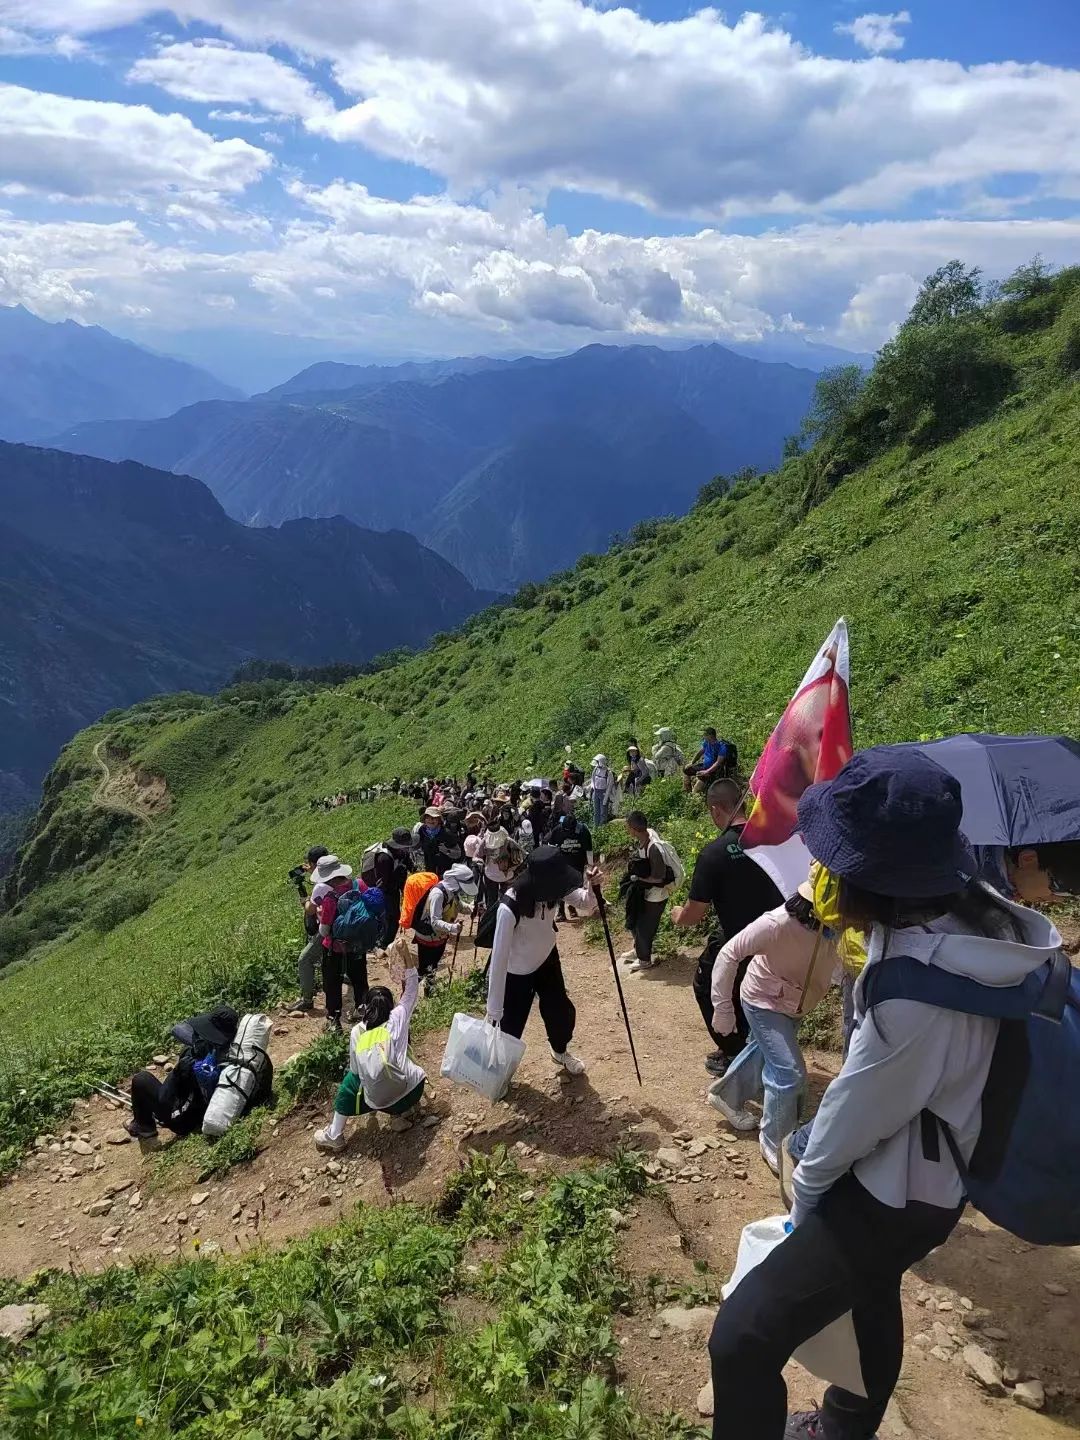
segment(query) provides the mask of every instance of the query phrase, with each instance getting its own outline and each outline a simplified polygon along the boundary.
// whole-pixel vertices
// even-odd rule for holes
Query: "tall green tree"
[[[983,300],[982,272],[979,267],[966,268],[960,260],[954,259],[930,274],[923,283],[903,328],[921,328],[937,326],[957,319],[974,317],[981,311]]]

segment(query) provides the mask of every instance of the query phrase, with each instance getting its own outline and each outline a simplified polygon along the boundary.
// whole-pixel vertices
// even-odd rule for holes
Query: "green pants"
[[[374,1113],[374,1108],[366,1102],[359,1077],[350,1070],[342,1080],[335,1098],[334,1109],[336,1113],[349,1116]],[[417,1086],[400,1099],[384,1109],[384,1113],[401,1115],[412,1109],[422,1099],[426,1081],[422,1079]]]

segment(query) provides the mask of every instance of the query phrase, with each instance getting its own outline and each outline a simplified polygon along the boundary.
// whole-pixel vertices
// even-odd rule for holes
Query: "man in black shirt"
[[[541,843],[557,847],[568,862],[584,877],[585,869],[593,863],[593,842],[590,830],[571,811],[556,817]],[[564,904],[560,902],[556,919],[566,920]],[[577,917],[571,906],[572,918]]]
[[[699,959],[693,983],[695,997],[708,1030],[717,1048],[705,1061],[706,1070],[715,1077],[723,1074],[728,1064],[742,1049],[750,1032],[738,996],[749,958],[740,965],[733,990],[737,1030],[723,1038],[712,1029],[711,975],[721,945],[767,911],[779,907],[785,899],[769,876],[740,848],[739,839],[746,820],[742,805],[743,794],[737,781],[722,778],[711,785],[706,798],[710,815],[720,835],[701,850],[695,865],[687,902],[670,913],[674,926],[693,926],[703,921],[711,904],[722,933],[711,936]]]

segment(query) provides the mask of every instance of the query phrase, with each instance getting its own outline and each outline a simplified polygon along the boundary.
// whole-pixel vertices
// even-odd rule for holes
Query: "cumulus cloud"
[[[135,71],[199,94],[295,112],[312,132],[421,166],[445,178],[456,194],[510,181],[587,191],[633,201],[660,212],[711,219],[745,214],[901,208],[915,193],[947,185],[978,192],[999,175],[1039,172],[1045,194],[1065,193],[1080,180],[1080,78],[1075,71],[1044,65],[1006,63],[968,67],[951,61],[842,59],[815,54],[759,15],[747,14],[731,25],[712,7],[661,23],[624,7],[599,9],[576,0],[382,0],[329,6],[305,0],[183,0],[182,17],[220,28],[238,49],[182,43],[138,63]],[[0,0],[0,18],[25,28],[38,24],[85,33],[158,11],[157,0]],[[332,67],[335,82],[354,103],[332,106],[303,75],[266,54],[256,75],[257,47],[275,45]],[[860,34],[886,47],[907,12],[859,17]]]
[[[333,111],[333,105],[301,73],[266,53],[240,50],[225,41],[204,40],[162,44],[154,55],[137,60],[127,72],[128,82],[152,84],[177,97],[201,103],[230,102],[261,107],[271,117],[297,117],[312,121]]]
[[[837,23],[834,27],[835,33],[850,35],[856,45],[874,55],[901,50],[905,43],[905,36],[900,33],[899,27],[910,24],[911,16],[907,9],[899,12],[888,14],[869,13],[856,17],[851,23]]]
[[[62,58],[73,58],[84,53],[87,49],[86,43],[76,36],[64,33],[54,35],[34,33],[0,24],[0,55],[9,56],[53,55]]]
[[[144,205],[174,195],[187,206],[204,205],[238,193],[258,178],[273,163],[267,153],[239,139],[215,140],[179,114],[162,115],[147,107],[72,98],[0,84],[0,182],[21,187],[27,193],[68,200]]]

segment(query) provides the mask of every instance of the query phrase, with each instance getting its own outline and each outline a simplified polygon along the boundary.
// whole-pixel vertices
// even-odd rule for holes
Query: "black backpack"
[[[515,917],[515,927],[519,917],[514,901],[510,897],[502,896],[497,904],[486,909],[477,926],[473,944],[476,949],[489,949],[493,947],[498,910],[500,905],[505,905]]]

